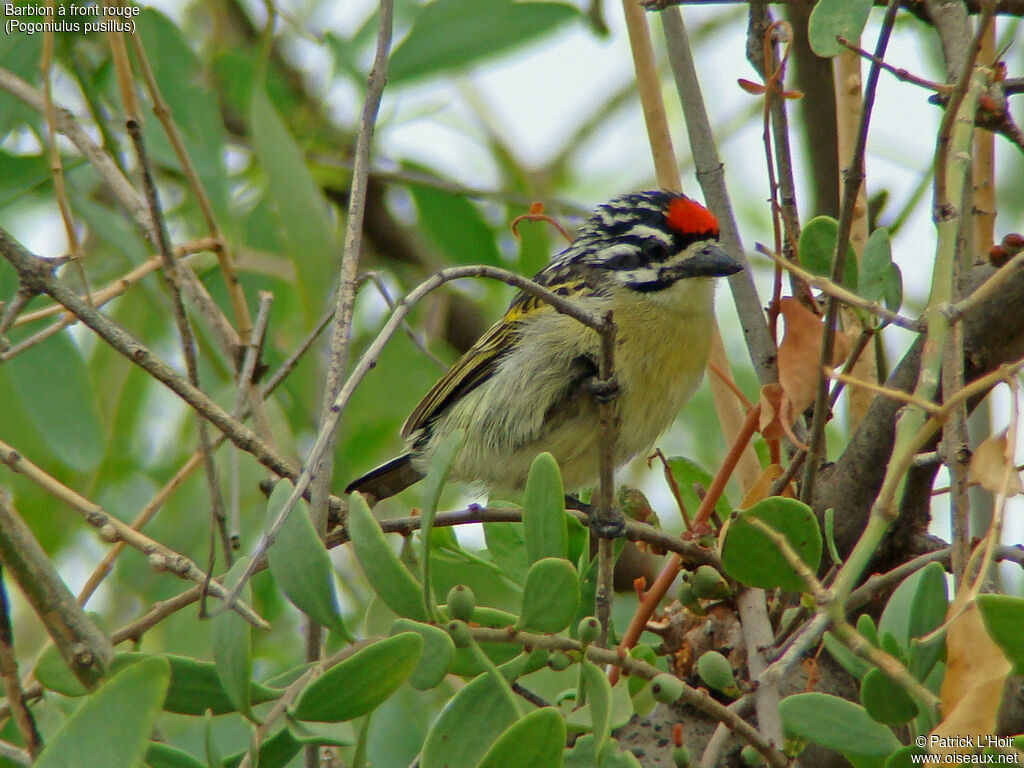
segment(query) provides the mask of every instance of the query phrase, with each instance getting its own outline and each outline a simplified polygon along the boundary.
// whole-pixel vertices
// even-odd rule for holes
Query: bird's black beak
[[[698,252],[678,265],[679,273],[685,277],[718,277],[731,275],[740,271],[745,267],[739,261],[730,255],[717,243],[709,242]]]

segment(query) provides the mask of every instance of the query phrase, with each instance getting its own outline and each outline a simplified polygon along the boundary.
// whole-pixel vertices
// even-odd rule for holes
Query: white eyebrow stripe
[[[647,238],[657,240],[666,245],[672,245],[672,240],[671,235],[660,229],[641,223],[633,226],[624,236],[634,237],[640,239]]]
[[[642,268],[638,269],[625,271],[618,271],[613,273],[618,281],[629,284],[656,282],[659,278],[659,270],[651,268]]]

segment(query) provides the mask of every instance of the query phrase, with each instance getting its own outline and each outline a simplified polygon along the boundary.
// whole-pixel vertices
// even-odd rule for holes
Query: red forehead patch
[[[713,214],[702,205],[688,198],[682,196],[671,199],[666,214],[666,219],[669,226],[679,234],[718,234],[719,229],[717,220]]]

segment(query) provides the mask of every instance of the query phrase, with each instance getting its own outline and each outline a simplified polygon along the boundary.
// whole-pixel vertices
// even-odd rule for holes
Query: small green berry
[[[461,648],[467,648],[471,646],[473,641],[471,632],[468,625],[463,620],[453,620],[447,624],[445,628],[451,637],[456,647]]]
[[[447,605],[450,616],[455,619],[467,622],[471,620],[476,606],[475,596],[471,588],[465,585],[455,585],[449,592],[447,596]]]
[[[572,659],[565,653],[561,651],[554,651],[549,656],[547,662],[548,667],[553,670],[559,672],[566,670],[572,663]]]
[[[685,745],[681,745],[674,748],[672,753],[674,764],[677,768],[688,768],[691,764],[691,757],[688,749]]]
[[[684,691],[684,683],[678,678],[673,675],[666,673],[661,673],[653,678],[651,682],[651,692],[654,699],[659,702],[666,703],[672,703],[681,697]]]
[[[581,620],[578,626],[578,638],[581,644],[588,645],[592,643],[598,639],[600,632],[600,625],[595,617],[590,616]]]
[[[695,572],[692,579],[693,590],[696,596],[703,599],[721,599],[729,597],[732,593],[727,583],[720,573],[713,567],[709,565],[702,565]]]
[[[740,694],[731,665],[727,659],[720,653],[716,651],[707,651],[699,657],[696,665],[698,673],[705,684],[714,689],[720,691],[733,698],[737,698]]]
[[[740,754],[743,764],[752,768],[763,765],[764,761],[763,755],[752,746],[748,744],[743,747]]]

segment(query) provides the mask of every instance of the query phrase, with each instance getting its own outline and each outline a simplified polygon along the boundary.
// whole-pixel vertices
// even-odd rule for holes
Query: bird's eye
[[[641,252],[643,261],[648,264],[664,262],[670,255],[668,246],[659,240],[653,238],[649,238],[641,241]]]
[[[602,262],[602,266],[607,269],[616,270],[630,270],[639,267],[645,260],[641,251],[635,248],[631,248],[607,257]]]

